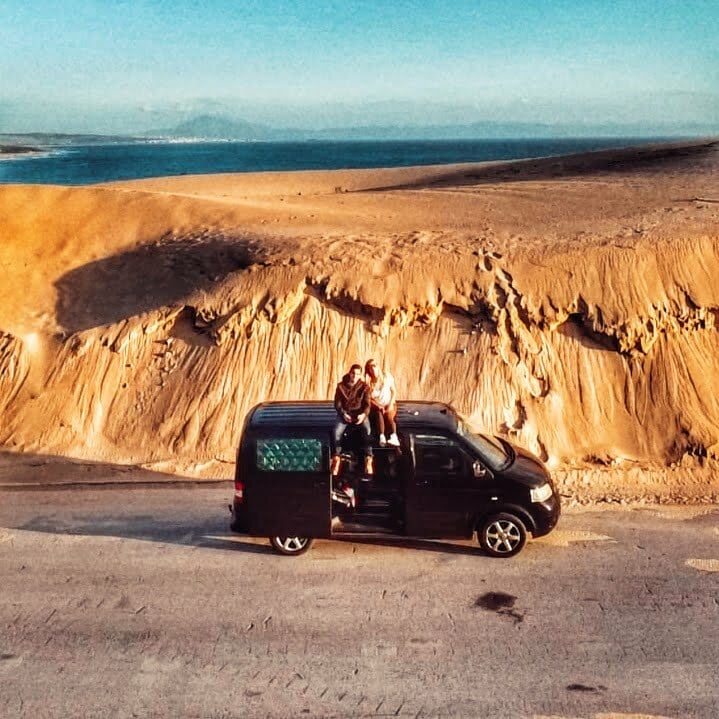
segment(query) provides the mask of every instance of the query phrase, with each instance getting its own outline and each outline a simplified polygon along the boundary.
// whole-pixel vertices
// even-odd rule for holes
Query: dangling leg
[[[373,421],[377,431],[380,446],[383,447],[387,444],[385,429],[385,423],[384,414],[381,408],[376,407],[372,407],[370,415]]]
[[[341,444],[343,435],[347,427],[346,423],[338,419],[335,424],[333,430],[333,437],[334,443],[333,450],[334,452],[331,459],[330,467],[332,476],[335,477],[339,475],[341,467],[341,458],[342,448]]]
[[[399,447],[400,443],[397,434],[396,416],[397,410],[396,405],[392,405],[384,410],[384,421],[389,435],[388,444],[391,446]]]
[[[363,452],[364,454],[364,467],[365,473],[369,476],[373,475],[374,473],[373,451],[371,441],[371,431],[369,419],[368,417],[360,426],[360,432]]]

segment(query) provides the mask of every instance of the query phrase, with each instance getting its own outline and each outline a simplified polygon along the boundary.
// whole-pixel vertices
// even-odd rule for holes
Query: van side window
[[[415,434],[415,443],[416,474],[418,479],[434,483],[451,484],[464,483],[468,478],[468,471],[471,466],[471,458],[454,439],[441,435]]]
[[[317,472],[322,470],[322,443],[319,439],[307,438],[270,438],[256,440],[256,469],[267,472]]]

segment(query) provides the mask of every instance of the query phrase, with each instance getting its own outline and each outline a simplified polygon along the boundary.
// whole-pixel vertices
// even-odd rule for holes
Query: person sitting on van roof
[[[373,474],[373,453],[370,438],[371,432],[369,418],[370,404],[370,390],[367,384],[362,380],[363,372],[362,367],[358,364],[353,364],[348,373],[344,375],[341,382],[337,384],[334,400],[334,405],[338,415],[334,428],[334,439],[335,453],[332,458],[331,469],[333,475],[337,475],[341,466],[342,438],[344,433],[348,426],[357,426],[361,439],[361,446],[364,457],[364,465],[365,473],[369,475]]]
[[[381,447],[390,446],[399,447],[400,443],[397,435],[396,418],[397,411],[396,396],[396,388],[394,378],[388,370],[382,370],[374,359],[369,359],[365,365],[365,371],[366,381],[370,389],[371,408],[370,413],[371,422],[377,429],[379,437],[379,443]]]

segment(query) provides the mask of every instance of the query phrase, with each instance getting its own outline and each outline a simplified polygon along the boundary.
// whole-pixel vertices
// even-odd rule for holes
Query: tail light
[[[235,483],[235,490],[234,494],[235,502],[239,504],[244,501],[244,485],[242,481],[236,478]]]

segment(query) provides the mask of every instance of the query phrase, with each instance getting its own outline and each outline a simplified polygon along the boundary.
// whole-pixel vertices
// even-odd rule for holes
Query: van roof
[[[260,403],[248,415],[247,428],[304,428],[313,427],[330,430],[337,418],[333,403],[329,401],[277,401]],[[454,431],[457,426],[458,418],[455,410],[449,405],[437,402],[419,401],[398,401],[397,423],[399,430],[422,427]]]

